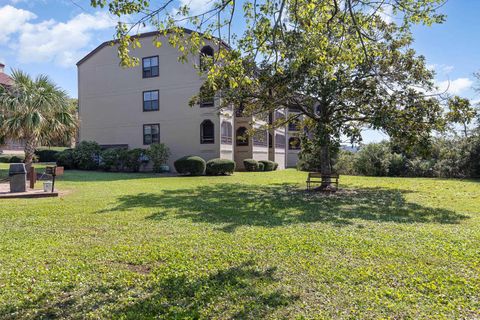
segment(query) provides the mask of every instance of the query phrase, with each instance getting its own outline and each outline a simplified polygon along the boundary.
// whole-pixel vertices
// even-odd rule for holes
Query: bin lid
[[[10,175],[17,174],[26,174],[27,172],[24,163],[11,163],[9,169],[9,173]]]

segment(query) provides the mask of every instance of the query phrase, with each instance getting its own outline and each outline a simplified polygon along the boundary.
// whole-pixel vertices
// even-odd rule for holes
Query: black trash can
[[[26,192],[26,174],[27,174],[25,166],[23,163],[12,163],[14,164],[10,164],[9,172],[10,182],[10,192]]]

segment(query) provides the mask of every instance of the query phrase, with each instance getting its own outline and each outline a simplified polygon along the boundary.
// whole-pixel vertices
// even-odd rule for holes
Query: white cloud
[[[454,66],[450,65],[440,64],[430,64],[426,66],[426,67],[431,70],[441,74],[446,75],[450,74],[454,69]]]
[[[196,15],[208,10],[212,5],[215,2],[212,0],[180,0],[181,7],[182,6],[188,6],[190,10],[190,15]]]
[[[18,9],[9,5],[3,6],[5,7],[0,7],[0,27],[1,25],[0,34],[0,43],[7,42],[12,34],[19,32],[28,21],[36,18],[35,14],[29,11],[21,9]]]
[[[71,66],[85,54],[85,49],[90,43],[92,39],[94,31],[106,29],[113,27],[116,23],[106,13],[97,13],[93,15],[83,13],[78,15],[66,22],[58,22],[54,20],[49,20],[34,24],[29,23],[25,24],[20,34],[17,48],[19,60],[23,62],[41,62],[52,61],[63,66]]]
[[[457,78],[459,79],[441,81],[436,83],[438,90],[439,93],[443,93],[446,92],[455,95],[461,94],[463,92],[471,88],[473,84],[472,80],[468,78]]]

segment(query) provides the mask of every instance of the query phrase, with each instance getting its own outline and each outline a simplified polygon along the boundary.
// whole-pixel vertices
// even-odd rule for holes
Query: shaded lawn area
[[[162,177],[151,174],[131,174],[69,171],[58,181],[57,188],[69,192],[61,198],[44,199],[2,200],[0,204],[0,318],[180,318],[254,319],[265,318],[475,318],[480,316],[480,183],[476,181],[425,179],[341,177],[342,194],[325,196],[304,192],[306,174],[292,170],[263,173],[237,173],[230,177]]]

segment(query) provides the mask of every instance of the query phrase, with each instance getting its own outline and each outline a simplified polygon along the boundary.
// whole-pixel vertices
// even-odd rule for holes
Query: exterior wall
[[[286,167],[289,168],[295,168],[299,159],[298,160],[298,155],[299,151],[297,150],[288,150],[286,157]]]
[[[198,106],[190,107],[188,103],[191,97],[197,93],[203,81],[191,63],[182,63],[177,60],[179,52],[167,44],[164,37],[160,37],[164,45],[158,49],[152,44],[153,36],[140,38],[142,46],[131,53],[140,59],[140,65],[132,68],[120,68],[115,46],[105,46],[99,50],[78,66],[80,133],[80,141],[93,140],[102,145],[127,144],[129,148],[146,148],[143,142],[143,124],[160,124],[160,142],[166,144],[172,152],[169,163],[173,169],[173,161],[182,156],[193,154],[198,155],[207,160],[219,157],[233,159],[232,147],[220,147],[220,117],[216,108],[212,107],[201,108]],[[159,77],[142,78],[141,58],[157,55],[159,59]],[[200,144],[200,123],[208,119],[215,124],[215,144]],[[159,90],[159,111],[143,112],[143,91]]]

